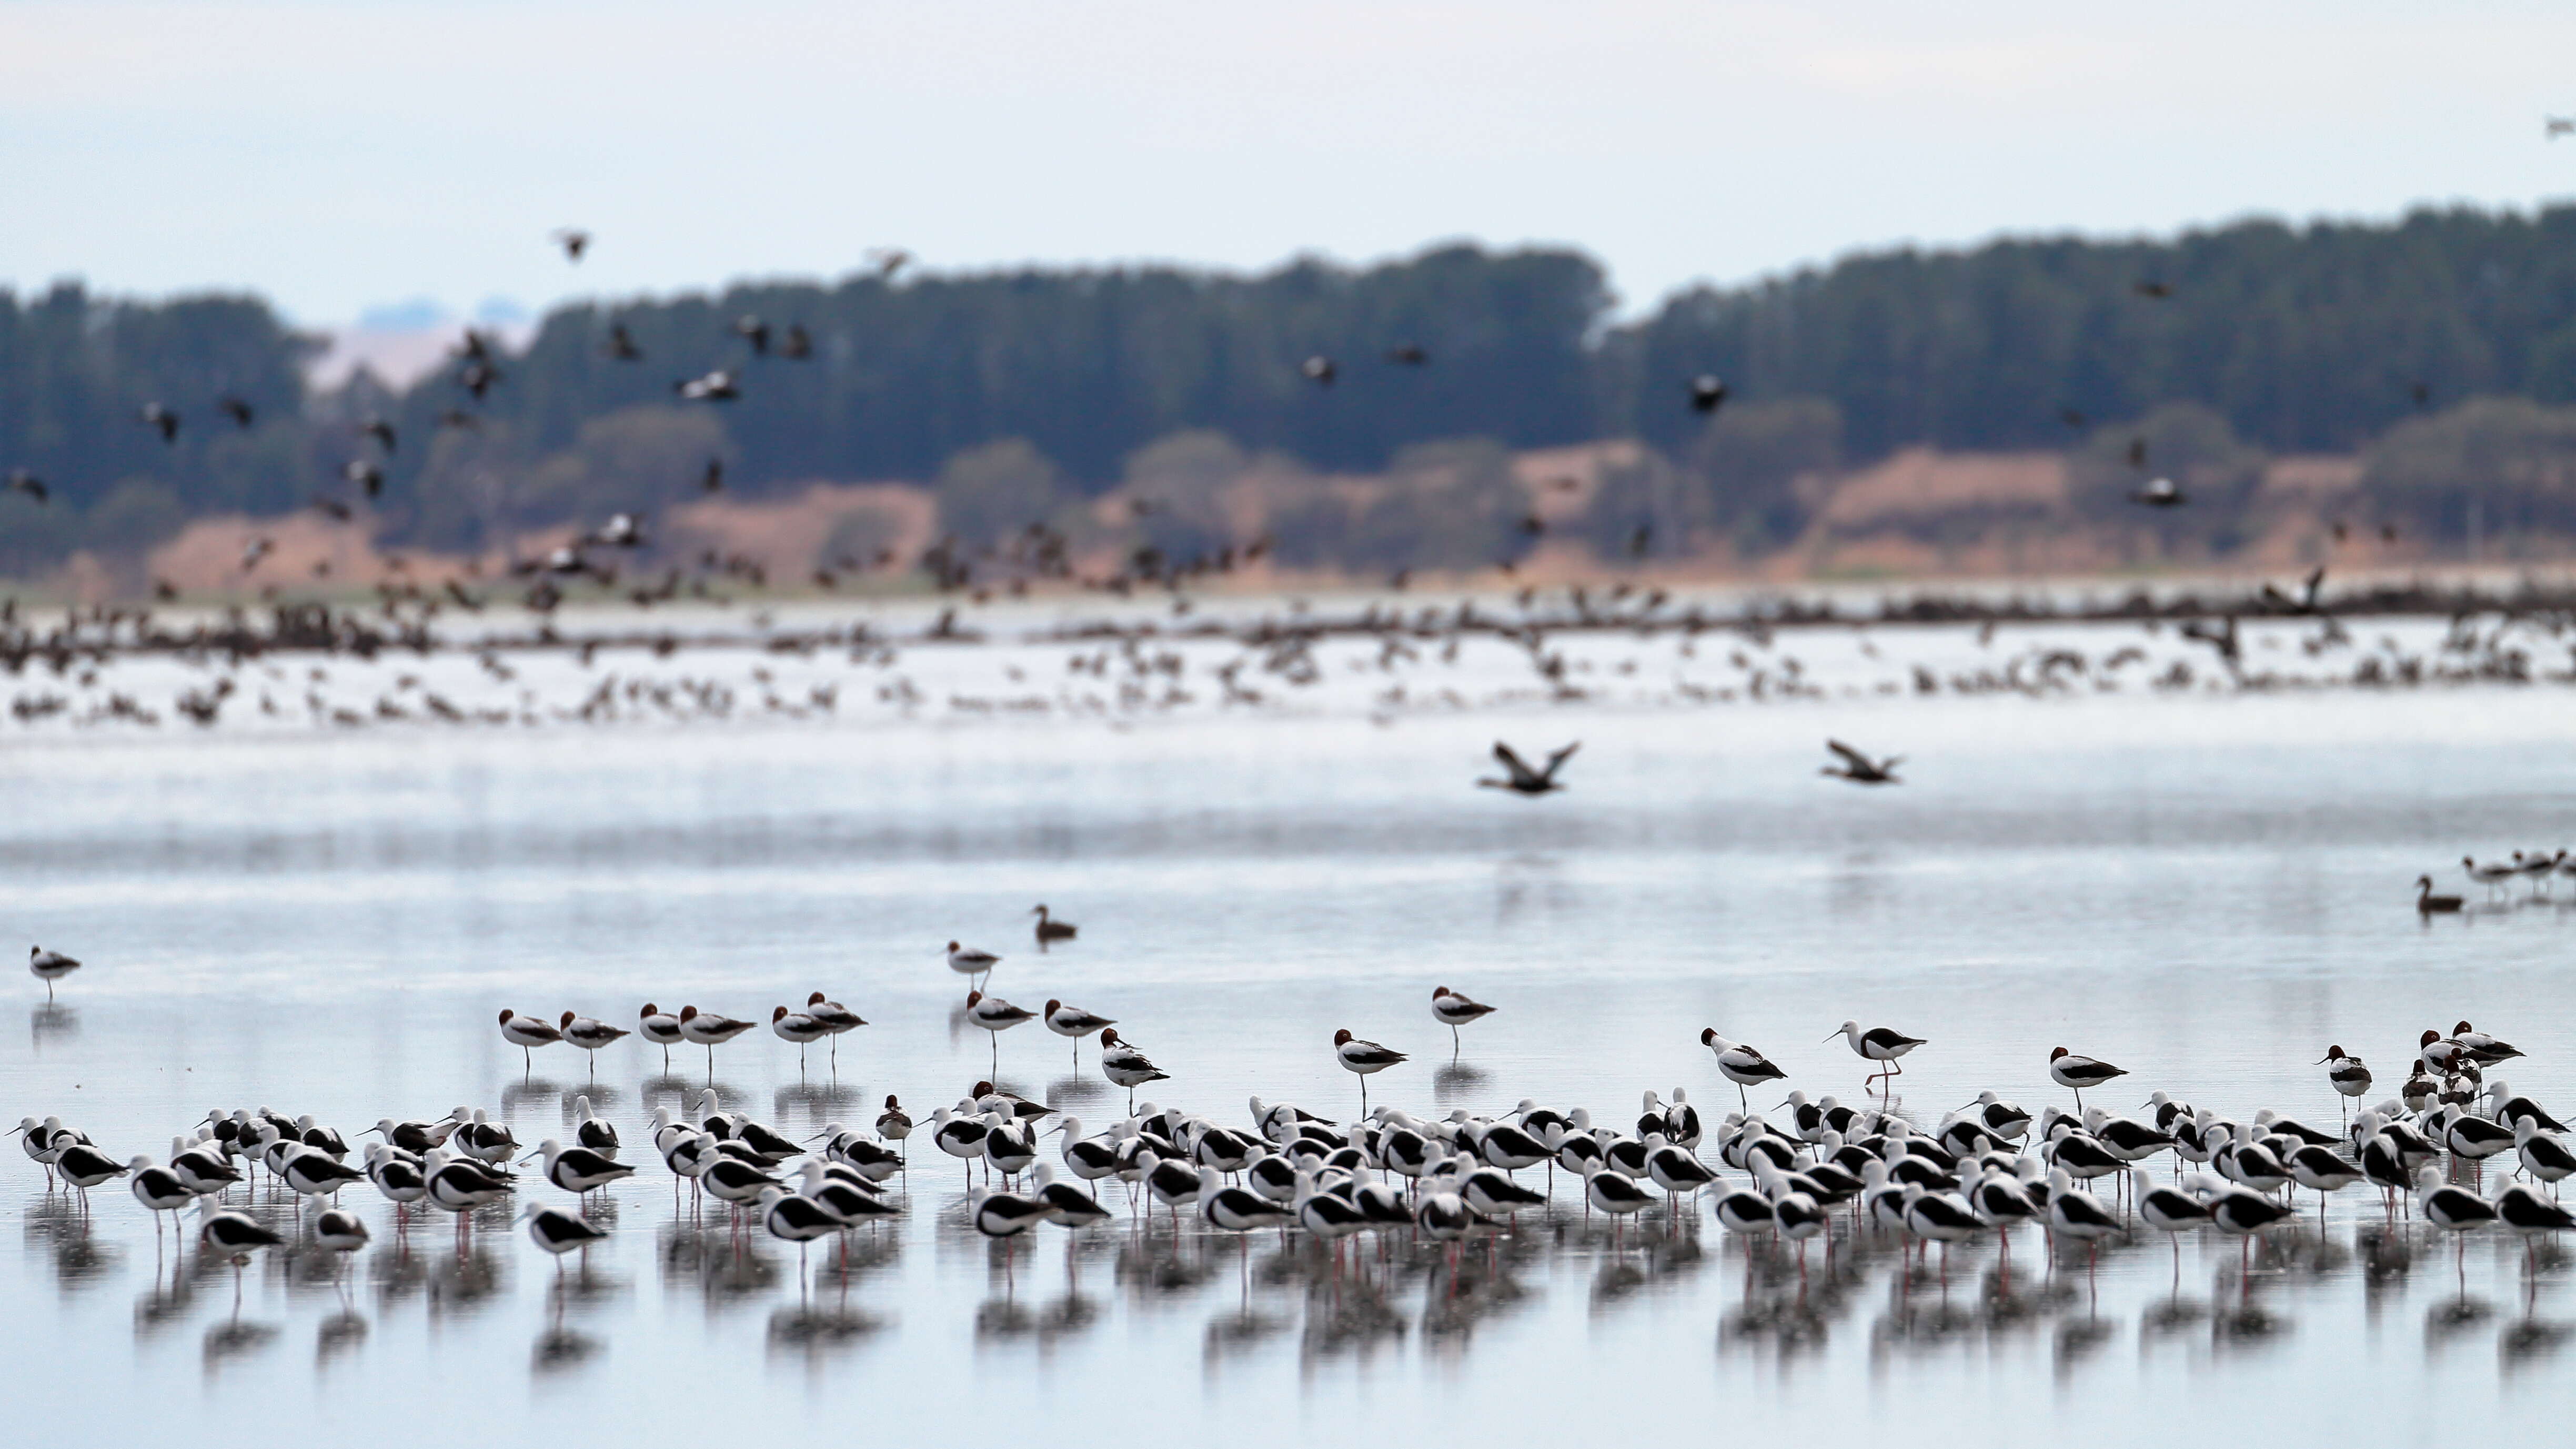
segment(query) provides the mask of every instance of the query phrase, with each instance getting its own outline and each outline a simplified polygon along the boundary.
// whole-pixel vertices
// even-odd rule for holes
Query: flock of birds
[[[1080,1230],[1119,1218],[1093,1186],[1115,1180],[1141,1229],[1162,1206],[1177,1232],[1184,1210],[1218,1235],[1300,1231],[1331,1245],[1373,1231],[1449,1246],[1513,1231],[1519,1214],[1553,1207],[1560,1173],[1614,1228],[1641,1212],[1713,1217],[1727,1232],[1797,1244],[1845,1233],[1892,1233],[1919,1248],[1957,1244],[2036,1224],[2052,1245],[2161,1233],[2175,1240],[2205,1229],[2242,1241],[2298,1221],[2296,1193],[2377,1189],[2392,1220],[2403,1210],[2454,1236],[2493,1226],[2534,1239],[2576,1228],[2555,1190],[2576,1168],[2565,1124],[2485,1071],[2523,1053],[2468,1023],[2422,1033],[2398,1093],[2325,1129],[2268,1107],[2240,1120],[2155,1092],[2133,1118],[2081,1100],[2130,1073],[2058,1046],[2046,1069],[2075,1105],[2029,1111],[1989,1090],[1925,1127],[1896,1108],[1894,1082],[1924,1038],[1848,1020],[1830,1032],[1871,1068],[1861,1106],[1793,1090],[1766,1115],[1748,1095],[1790,1075],[1756,1047],[1702,1030],[1716,1073],[1739,1089],[1739,1109],[1705,1119],[1684,1088],[1646,1093],[1634,1123],[1524,1099],[1507,1113],[1424,1118],[1368,1101],[1368,1077],[1411,1061],[1409,1053],[1337,1030],[1332,1060],[1359,1079],[1359,1114],[1347,1119],[1254,1097],[1241,1123],[1134,1099],[1135,1089],[1170,1079],[1105,1017],[1054,1000],[1033,1012],[986,993],[1000,956],[950,941],[945,964],[972,983],[963,1016],[995,1038],[1034,1019],[1074,1045],[1092,1037],[1102,1078],[1128,1092],[1128,1114],[1095,1134],[1075,1115],[982,1081],[919,1124],[892,1094],[867,1132],[832,1123],[807,1140],[722,1108],[712,1084],[714,1047],[756,1030],[755,1021],[646,1003],[631,1030],[567,1011],[554,1019],[501,1011],[499,1033],[527,1053],[561,1043],[594,1055],[631,1035],[656,1049],[704,1047],[711,1081],[692,1109],[656,1108],[646,1138],[674,1182],[799,1251],[902,1217],[908,1200],[896,1191],[916,1130],[963,1171],[965,1224],[991,1239],[1015,1239],[1045,1224]],[[478,1211],[517,1200],[524,1165],[569,1203],[530,1203],[518,1214],[533,1245],[560,1260],[609,1235],[584,1212],[594,1195],[636,1176],[619,1129],[575,1097],[572,1139],[525,1144],[484,1110],[460,1106],[437,1118],[376,1121],[362,1152],[338,1128],[268,1108],[217,1110],[172,1138],[167,1158],[110,1152],[57,1116],[25,1117],[16,1129],[26,1156],[79,1198],[119,1178],[154,1219],[196,1211],[203,1249],[235,1264],[308,1228],[312,1244],[339,1254],[366,1248],[373,1233],[340,1194],[368,1186],[394,1207],[398,1234],[421,1203],[454,1216],[460,1252]],[[818,990],[799,1008],[775,1008],[769,1030],[801,1052],[868,1023]],[[2318,1062],[2346,1109],[2373,1091],[2372,1071],[2338,1043]],[[1459,1035],[1497,1008],[1442,985],[1428,1001],[1433,1021]],[[296,1203],[292,1228],[248,1211],[262,1182]],[[80,963],[34,947],[30,967],[51,986]],[[2491,1195],[2478,1191],[2486,1161],[2512,1152],[2518,1170]],[[1077,932],[1041,905],[1034,933],[1042,947]],[[2170,1153],[2171,1182],[2148,1165]]]

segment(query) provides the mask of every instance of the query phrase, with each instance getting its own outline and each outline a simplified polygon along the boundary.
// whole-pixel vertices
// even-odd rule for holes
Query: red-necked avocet
[[[966,1017],[972,1025],[987,1031],[992,1045],[992,1061],[994,1069],[998,1074],[998,1037],[1000,1033],[1034,1018],[1036,1014],[1018,1007],[999,997],[988,997],[977,991],[970,991],[966,1001]]]
[[[1100,1067],[1105,1078],[1128,1092],[1130,1111],[1134,1109],[1134,1091],[1137,1087],[1169,1078],[1142,1051],[1119,1037],[1113,1028],[1104,1028],[1100,1034]]]
[[[2050,1077],[2057,1083],[2074,1091],[2079,1114],[2082,1110],[2081,1091],[2088,1087],[2098,1087],[2118,1077],[2128,1075],[2126,1071],[2107,1062],[2073,1053],[2061,1046],[2052,1049],[2049,1066]]]
[[[580,1016],[568,1009],[560,1017],[558,1028],[562,1040],[584,1051],[591,1059],[591,1074],[595,1077],[595,1055],[597,1051],[630,1034],[628,1030],[614,1027],[594,1019]]]
[[[1045,1025],[1054,1034],[1072,1039],[1074,1070],[1079,1071],[1079,1039],[1113,1027],[1116,1021],[1079,1008],[1069,1006],[1057,999],[1048,999],[1042,1014]]]
[[[754,1023],[728,1017],[715,1013],[702,1013],[692,1005],[684,1005],[679,1018],[679,1030],[685,1041],[706,1047],[710,1083],[713,1077],[713,1046],[729,1041],[753,1028]]]
[[[828,999],[825,993],[819,990],[810,993],[804,1013],[813,1018],[832,1037],[830,1066],[837,1071],[837,1036],[870,1023],[848,1007]]]
[[[987,977],[1001,957],[980,949],[962,947],[958,941],[952,940],[947,945],[947,963],[952,972],[970,977],[980,986],[982,978]]]
[[[560,1028],[542,1019],[520,1015],[509,1009],[499,1011],[498,1020],[501,1033],[508,1042],[523,1046],[523,1067],[532,1074],[532,1049],[562,1041]]]
[[[637,1031],[651,1043],[662,1048],[665,1072],[669,1070],[669,1049],[684,1041],[678,1016],[660,1011],[656,1004],[647,1002],[641,1009]]]
[[[770,1024],[773,1034],[782,1040],[799,1046],[800,1079],[807,1069],[807,1049],[813,1041],[824,1039],[830,1032],[820,1021],[808,1013],[792,1010],[783,1004],[775,1007]]]
[[[1492,1013],[1497,1008],[1473,1000],[1444,986],[1438,986],[1432,995],[1431,1010],[1436,1021],[1453,1031],[1453,1057],[1461,1048],[1458,1028]]]
[[[1375,1042],[1357,1038],[1345,1027],[1336,1031],[1333,1041],[1336,1058],[1341,1067],[1361,1077],[1362,1101],[1362,1116],[1367,1114],[1366,1077],[1409,1059],[1407,1055]]]
[[[1883,1082],[1892,1092],[1892,1077],[1902,1072],[1897,1060],[1924,1043],[1924,1039],[1910,1037],[1886,1027],[1876,1027],[1863,1031],[1856,1021],[1848,1020],[1823,1040],[1830,1041],[1834,1035],[1842,1036],[1853,1051],[1866,1060],[1881,1064],[1881,1069],[1867,1080]]]
[[[31,945],[29,967],[31,974],[47,985],[49,1003],[55,999],[55,984],[79,969],[83,963],[61,952]]]

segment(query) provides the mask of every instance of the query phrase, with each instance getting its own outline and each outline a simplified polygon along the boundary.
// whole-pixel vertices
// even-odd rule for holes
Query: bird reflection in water
[[[470,1315],[504,1296],[509,1288],[509,1258],[505,1248],[497,1248],[488,1237],[467,1238],[465,1245],[454,1254],[443,1252],[423,1257],[424,1289],[431,1318]]]
[[[2498,1349],[2502,1371],[2508,1379],[2520,1370],[2544,1366],[2556,1357],[2576,1328],[2576,1323],[2544,1319],[2527,1315],[2506,1324],[2499,1335]]]
[[[2483,1327],[2494,1320],[2497,1310],[2491,1302],[2464,1294],[2437,1302],[2427,1308],[2425,1315],[2425,1341],[2428,1352],[2437,1352],[2452,1346],[2466,1335]]]
[[[30,1013],[29,1021],[32,1044],[39,1050],[49,1044],[66,1041],[78,1037],[80,1030],[80,1019],[76,1009],[56,1003],[37,1006]]]
[[[1059,1110],[1085,1108],[1111,1099],[1111,1094],[1103,1079],[1080,1076],[1065,1076],[1050,1082],[1046,1089],[1045,1102]]]
[[[119,1246],[99,1239],[93,1231],[93,1219],[81,1213],[77,1199],[67,1192],[47,1195],[25,1209],[23,1235],[30,1253],[48,1256],[58,1284],[68,1294],[97,1284],[121,1264],[125,1251]]]
[[[828,1122],[853,1117],[866,1097],[859,1086],[809,1083],[780,1088],[773,1093],[773,1114],[775,1119],[787,1123],[819,1128]]]
[[[719,1308],[766,1293],[781,1280],[777,1259],[754,1249],[748,1231],[736,1229],[722,1213],[694,1222],[674,1222],[661,1229],[658,1258],[665,1287],[694,1288],[710,1309]]]
[[[279,1329],[274,1325],[257,1322],[247,1322],[235,1317],[211,1325],[205,1332],[202,1343],[202,1363],[204,1372],[211,1378],[231,1362],[249,1357],[266,1348],[279,1337]]]
[[[1442,1107],[1469,1105],[1476,1101],[1491,1080],[1491,1074],[1471,1064],[1453,1061],[1436,1067],[1433,1079],[1434,1101]]]
[[[2053,1366],[2056,1376],[2062,1382],[2087,1360],[2095,1356],[2113,1338],[2117,1321],[2088,1313],[2085,1317],[2067,1319],[2059,1324],[2055,1333]]]
[[[363,1345],[370,1329],[368,1319],[351,1309],[321,1320],[316,1331],[315,1362],[317,1370],[326,1368],[336,1359],[350,1355]]]
[[[572,1095],[578,1094],[583,1087],[566,1088],[543,1078],[504,1083],[501,1091],[502,1117],[505,1123],[538,1109],[557,1108]]]
[[[1526,854],[1505,858],[1497,868],[1495,917],[1497,926],[1510,926],[1534,908],[1556,915],[1580,906],[1577,894],[1564,879],[1561,861],[1549,856]]]
[[[541,1376],[564,1373],[578,1368],[595,1358],[605,1346],[599,1339],[559,1325],[550,1327],[536,1338],[531,1348],[531,1371]]]

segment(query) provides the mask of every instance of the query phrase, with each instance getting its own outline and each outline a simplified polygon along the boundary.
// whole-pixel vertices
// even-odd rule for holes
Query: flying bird
[[[37,504],[45,504],[49,498],[49,489],[42,479],[30,470],[23,468],[13,468],[6,476],[6,491],[24,493]]]
[[[866,259],[876,270],[881,279],[890,280],[914,259],[906,249],[891,247],[881,247],[869,250],[865,255]]]
[[[2139,281],[2133,284],[2132,290],[2141,297],[2160,300],[2170,298],[2173,294],[2171,286],[2163,281],[2149,279]]]
[[[564,252],[570,262],[576,264],[581,262],[592,239],[591,234],[583,229],[566,227],[552,232],[550,237]]]
[[[143,404],[139,414],[142,421],[157,430],[165,444],[174,444],[181,425],[180,416],[157,401]]]
[[[1700,414],[1709,415],[1716,413],[1729,394],[1729,388],[1725,382],[1710,373],[1694,376],[1688,383],[1688,392],[1691,408]]]
[[[1878,762],[1844,743],[1830,739],[1826,742],[1829,750],[1842,758],[1843,766],[1839,769],[1829,766],[1820,769],[1820,774],[1846,780],[1856,784],[1875,785],[1903,783],[1893,772],[1904,756],[1892,756]]]
[[[707,462],[701,476],[701,489],[703,493],[713,494],[721,491],[724,485],[724,467],[720,459],[710,458]]]
[[[2159,476],[2128,495],[2131,502],[2150,507],[2169,508],[2183,505],[2187,500],[2181,488],[2171,478]]]
[[[640,361],[644,355],[623,323],[612,323],[603,350],[612,359],[622,361]]]
[[[377,441],[389,454],[396,450],[398,434],[395,427],[390,421],[379,416],[371,416],[360,424],[358,432]]]
[[[1406,343],[1388,350],[1385,356],[1389,362],[1401,365],[1420,366],[1427,364],[1429,357],[1427,350],[1418,344]]]
[[[800,324],[790,324],[779,345],[779,356],[791,360],[805,360],[812,356],[812,342],[807,330]]]
[[[238,396],[228,394],[218,399],[217,407],[241,429],[247,429],[253,426],[257,414],[251,404]]]
[[[732,330],[749,344],[755,355],[766,355],[769,349],[770,331],[768,324],[756,314],[746,314],[733,321]]]
[[[679,396],[686,400],[729,401],[738,399],[740,395],[737,381],[731,371],[716,369],[696,378],[676,381],[674,387]]]
[[[2563,135],[2576,134],[2576,117],[2544,117],[2544,136],[2546,140],[2554,140]]]
[[[1554,778],[1561,767],[1580,747],[1580,741],[1568,744],[1549,755],[1544,769],[1534,769],[1504,742],[1496,741],[1493,747],[1493,755],[1509,772],[1506,778],[1483,777],[1477,780],[1478,787],[1502,789],[1533,797],[1564,789]]]
[[[352,460],[344,465],[343,473],[347,481],[360,486],[368,498],[375,498],[380,496],[384,481],[383,471],[372,463],[362,460]]]
[[[1329,388],[1337,378],[1338,372],[1337,364],[1330,357],[1318,354],[1307,358],[1301,365],[1302,374],[1320,386]]]
[[[2322,581],[2326,573],[2325,565],[2318,565],[2304,580],[2299,593],[2294,597],[2268,582],[2262,585],[2261,595],[2266,605],[2285,612],[2302,615],[2317,613]]]

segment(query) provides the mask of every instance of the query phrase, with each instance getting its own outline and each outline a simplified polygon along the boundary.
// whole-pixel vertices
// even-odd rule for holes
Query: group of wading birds
[[[1045,1223],[1076,1230],[1116,1218],[1087,1185],[1116,1178],[1143,1227],[1157,1204],[1224,1234],[1301,1230],[1335,1246],[1357,1233],[1400,1231],[1449,1246],[1510,1230],[1519,1212],[1550,1207],[1559,1170],[1580,1180],[1585,1208],[1623,1220],[1658,1207],[1675,1222],[1702,1197],[1727,1232],[1794,1242],[1799,1255],[1848,1207],[1851,1229],[1899,1233],[1919,1248],[1955,1244],[2037,1223],[2053,1245],[2159,1231],[2173,1239],[2207,1228],[2241,1240],[2297,1222],[2296,1189],[2327,1195],[2361,1184],[2454,1237],[2495,1225],[2535,1240],[2576,1227],[2555,1194],[2576,1163],[2563,1123],[2483,1070],[2523,1053],[2462,1021],[2449,1034],[2426,1029],[2399,1095],[2352,1115],[2374,1075],[2338,1044],[2319,1062],[2348,1111],[2334,1132],[2267,1108],[2240,1122],[2154,1092],[2145,1117],[2119,1117],[2080,1098],[2130,1073],[2059,1046],[2047,1068],[2076,1106],[2029,1112],[1989,1090],[1924,1130],[1894,1109],[1893,1080],[1924,1039],[1847,1020],[1832,1033],[1873,1066],[1862,1107],[1791,1091],[1774,1120],[1752,1110],[1748,1093],[1788,1075],[1755,1047],[1702,1031],[1719,1073],[1739,1088],[1739,1110],[1707,1124],[1684,1090],[1646,1093],[1633,1129],[1525,1100],[1496,1117],[1457,1110],[1435,1121],[1366,1102],[1366,1077],[1408,1061],[1407,1053],[1336,1031],[1334,1060],[1361,1079],[1361,1116],[1346,1122],[1253,1097],[1247,1128],[1133,1099],[1134,1088],[1168,1078],[1102,1018],[1051,1001],[1042,1019],[1064,1037],[1098,1036],[1102,1075],[1129,1092],[1129,1115],[1095,1135],[1077,1117],[982,1082],[927,1121],[928,1138],[966,1174],[966,1222],[986,1237],[1011,1240]],[[530,1151],[483,1110],[460,1107],[435,1120],[379,1120],[358,1162],[338,1129],[266,1108],[214,1112],[172,1141],[169,1159],[114,1156],[53,1115],[18,1124],[25,1154],[79,1196],[120,1176],[155,1219],[197,1210],[202,1244],[235,1264],[287,1238],[230,1201],[260,1176],[315,1207],[312,1242],[345,1254],[367,1246],[370,1229],[337,1195],[364,1182],[395,1205],[398,1234],[419,1202],[453,1214],[461,1246],[475,1212],[517,1193],[514,1165],[542,1161],[541,1178],[578,1201],[633,1176],[617,1128],[577,1096],[573,1142],[547,1138]],[[804,1142],[722,1107],[710,1087],[691,1111],[657,1108],[649,1140],[674,1177],[780,1241],[806,1247],[903,1215],[887,1184],[905,1171],[915,1121],[890,1094],[870,1133],[832,1123]],[[630,1033],[664,1047],[729,1040],[750,1023],[647,1005],[633,1034],[568,1012],[560,1025],[502,1012],[503,1035],[527,1049],[561,1040],[595,1051]],[[520,1214],[532,1242],[558,1260],[609,1235],[580,1212],[538,1204]],[[802,1011],[774,1013],[774,1033],[800,1047],[866,1023],[817,991]],[[1496,1009],[1443,986],[1431,995],[1432,1017],[1455,1034]],[[2511,1151],[2519,1162],[2512,1179],[2490,1198],[2476,1190],[2486,1159]],[[951,969],[985,978],[1000,958],[950,945]],[[1042,1157],[1042,1134],[1061,1136],[1062,1177]],[[2176,1159],[2170,1184],[2145,1165],[2167,1151]],[[1012,1008],[993,1033],[1041,1015]],[[971,992],[967,1013],[1008,1004]],[[2087,1186],[2111,1178],[2108,1205]],[[1544,1188],[1517,1178],[1544,1167]]]

